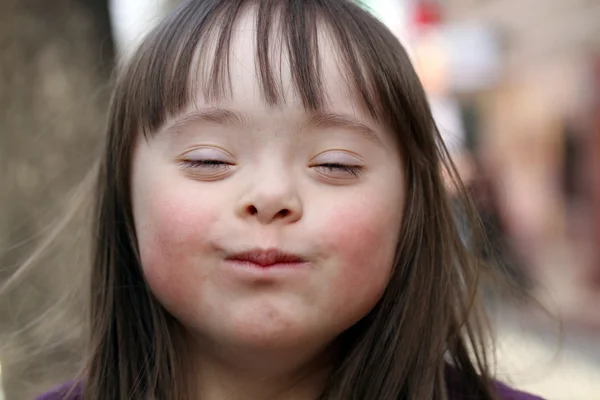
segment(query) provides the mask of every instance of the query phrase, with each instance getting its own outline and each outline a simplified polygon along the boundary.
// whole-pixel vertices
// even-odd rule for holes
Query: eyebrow
[[[185,115],[163,130],[167,134],[176,133],[187,126],[192,124],[201,123],[206,123],[218,125],[227,125],[244,127],[248,125],[252,119],[246,114],[226,109],[218,108],[208,108],[191,112]],[[309,114],[308,121],[303,123],[303,127],[322,129],[340,129],[357,133],[369,140],[381,145],[383,143],[375,130],[350,115],[327,112],[314,112]]]
[[[208,108],[191,112],[182,116],[166,128],[163,130],[167,134],[173,134],[190,125],[201,123],[205,123],[217,125],[222,125],[245,126],[249,123],[250,118],[244,114],[230,110],[218,108]]]
[[[318,113],[312,114],[309,120],[308,126],[315,128],[328,129],[340,129],[354,132],[359,134],[369,140],[381,145],[382,142],[375,130],[353,117],[349,115],[333,113]]]

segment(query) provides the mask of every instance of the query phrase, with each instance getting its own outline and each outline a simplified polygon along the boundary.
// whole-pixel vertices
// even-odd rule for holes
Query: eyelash
[[[349,173],[356,177],[361,176],[359,175],[363,172],[363,168],[361,166],[336,163],[326,163],[320,164],[315,166],[315,168],[324,168],[329,172],[333,172],[340,171]]]
[[[326,163],[315,165],[314,168],[324,169],[328,172],[343,172],[351,174],[356,177],[359,177],[364,169],[360,166],[336,163]],[[186,160],[181,163],[185,169],[208,168],[213,169],[224,168],[228,169],[231,165],[225,162],[216,160]]]
[[[231,165],[225,162],[217,160],[213,160],[207,159],[209,160],[185,160],[181,163],[185,169],[207,168],[214,169],[223,168],[221,167],[229,168]]]

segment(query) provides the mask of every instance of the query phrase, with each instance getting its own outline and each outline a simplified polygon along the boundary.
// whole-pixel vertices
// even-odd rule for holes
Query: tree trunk
[[[109,76],[113,61],[113,50],[107,0],[1,0],[0,6],[0,171],[0,286],[40,243],[47,231],[55,227],[58,215],[64,211],[73,189],[91,167],[104,129]],[[0,361],[2,365],[2,382],[7,400],[30,399],[49,386],[70,376],[79,367],[81,331],[71,326],[83,316],[81,304],[73,306],[58,301],[69,287],[76,283],[72,280],[86,265],[75,265],[73,256],[56,250],[79,247],[84,241],[68,231],[63,240],[54,247],[55,251],[45,255],[42,262],[0,298]],[[55,318],[48,324],[40,324],[33,320],[43,310],[50,310]]]

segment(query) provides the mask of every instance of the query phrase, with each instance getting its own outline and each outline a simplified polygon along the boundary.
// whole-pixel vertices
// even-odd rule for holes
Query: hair
[[[307,112],[326,107],[320,67],[318,34],[324,30],[333,38],[349,88],[366,113],[398,135],[405,172],[406,198],[393,272],[382,298],[366,316],[339,337],[345,351],[339,355],[321,398],[330,400],[367,399],[447,399],[448,369],[456,372],[475,399],[496,399],[486,351],[489,337],[488,323],[478,297],[482,267],[478,251],[466,248],[459,235],[441,172],[447,168],[459,189],[472,224],[470,243],[477,248],[481,245],[479,224],[437,130],[423,89],[407,55],[395,36],[370,14],[352,2],[343,0],[197,0],[184,3],[148,35],[134,55],[119,70],[111,103],[106,141],[98,171],[95,193],[89,316],[90,334],[82,379],[86,399],[190,399],[193,388],[185,359],[183,326],[160,305],[149,289],[142,271],[132,211],[130,183],[132,156],[137,138],[155,133],[170,116],[177,115],[192,103],[195,89],[202,90],[207,101],[220,101],[232,93],[229,71],[230,46],[238,17],[251,8],[256,12],[256,62],[263,99],[267,105],[279,105],[285,101],[272,59],[275,37],[287,54],[295,91]]]

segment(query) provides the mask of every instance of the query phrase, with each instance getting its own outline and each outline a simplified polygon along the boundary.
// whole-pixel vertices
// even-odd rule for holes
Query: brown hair
[[[211,102],[230,94],[229,63],[230,43],[238,16],[252,6],[257,11],[256,58],[264,101],[271,105],[282,103],[283,97],[270,59],[274,38],[281,42],[283,51],[287,51],[296,92],[307,110],[324,108],[317,35],[319,29],[326,29],[335,40],[350,88],[370,116],[391,128],[398,136],[404,160],[407,195],[393,275],[383,296],[373,310],[339,338],[345,348],[324,390],[322,399],[443,399],[447,397],[446,381],[448,364],[478,399],[495,399],[486,361],[486,321],[476,301],[480,267],[476,253],[469,252],[459,238],[441,175],[443,167],[456,174],[438,134],[421,85],[401,44],[383,25],[356,4],[342,0],[197,0],[188,2],[152,31],[118,76],[111,106],[107,140],[97,183],[91,294],[89,360],[84,375],[86,399],[185,399],[192,398],[182,350],[182,326],[161,307],[146,285],[141,267],[131,207],[130,178],[132,153],[137,135],[155,133],[168,117],[182,111],[191,101],[195,82]],[[196,83],[191,77],[196,69],[204,72]],[[477,223],[474,219],[473,239],[477,239]]]

